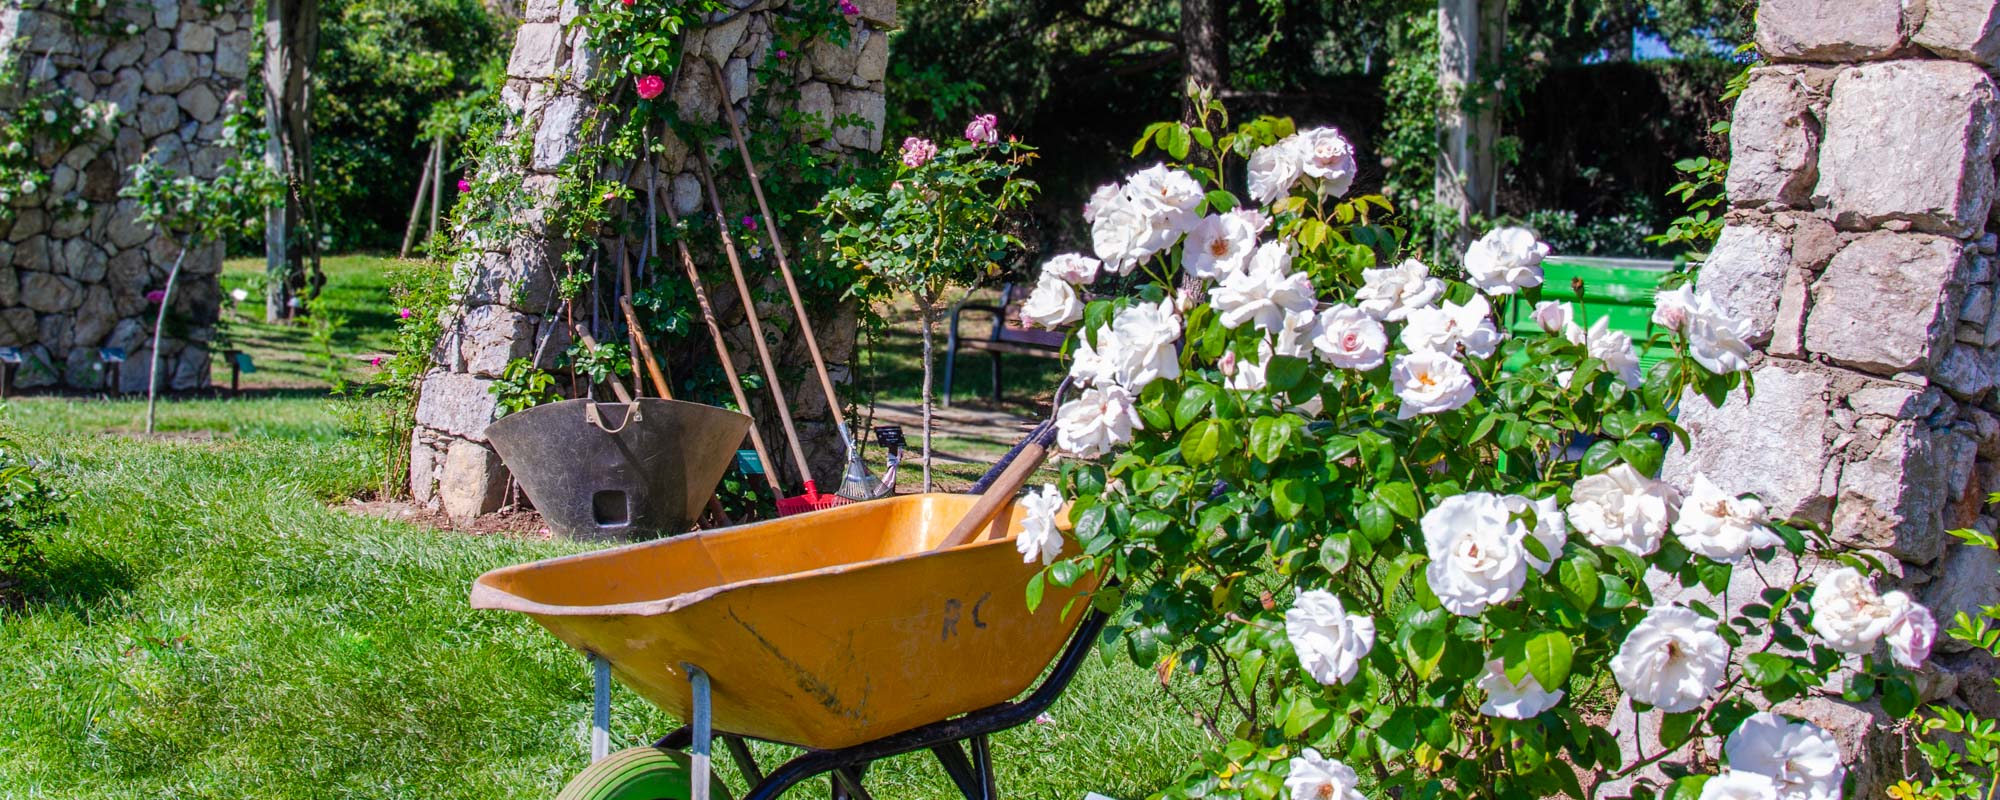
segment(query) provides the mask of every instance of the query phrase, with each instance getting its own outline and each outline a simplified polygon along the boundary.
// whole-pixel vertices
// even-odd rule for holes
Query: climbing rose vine
[[[1101,578],[1088,602],[1113,615],[1104,641],[1156,673],[1208,727],[1219,743],[1166,797],[1324,798],[1597,797],[1611,791],[1699,800],[1831,800],[1845,780],[1838,747],[1824,730],[1784,715],[1782,701],[1825,692],[1879,701],[1895,717],[1917,704],[1909,670],[1923,663],[1936,630],[1930,613],[1899,592],[1876,593],[1866,559],[1818,551],[1808,558],[1846,562],[1815,583],[1796,558],[1825,544],[1817,532],[1732,489],[1733,474],[1662,480],[1666,448],[1689,443],[1673,412],[1684,397],[1749,393],[1747,329],[1704,294],[1684,288],[1663,292],[1644,342],[1609,328],[1578,287],[1544,285],[1545,245],[1528,229],[1498,228],[1471,244],[1457,273],[1409,257],[1381,196],[1351,196],[1356,152],[1338,132],[1265,117],[1232,129],[1221,106],[1198,94],[1199,122],[1154,124],[1141,140],[1170,157],[1094,192],[1084,209],[1092,250],[1049,259],[1023,312],[1034,324],[1071,330],[1069,388],[1056,414],[1062,480],[1029,496],[1022,557],[1047,567],[1029,584],[1028,601],[1038,606],[1047,585]],[[1696,773],[1657,786],[1647,767],[1686,747],[1713,754]],[[1649,721],[1641,738],[1608,722],[1620,704]],[[1789,578],[1758,586],[1749,564]]]

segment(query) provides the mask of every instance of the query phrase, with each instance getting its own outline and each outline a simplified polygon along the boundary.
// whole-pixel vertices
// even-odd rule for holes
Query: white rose
[[[1447,301],[1438,307],[1417,308],[1410,313],[1407,323],[1398,340],[1412,351],[1433,351],[1451,355],[1461,352],[1475,358],[1490,358],[1505,337],[1492,322],[1490,305],[1485,297],[1476,295],[1463,305]]]
[[[1316,589],[1299,592],[1293,606],[1285,612],[1285,630],[1303,668],[1316,680],[1325,685],[1344,684],[1352,680],[1357,672],[1361,661],[1372,649],[1376,631],[1372,617],[1347,613],[1341,600],[1330,592]]]
[[[1675,333],[1681,332],[1687,318],[1700,304],[1690,285],[1683,284],[1675,289],[1656,293],[1654,300],[1654,310],[1651,318],[1651,322]]]
[[[1270,241],[1258,247],[1247,268],[1227,275],[1210,295],[1210,301],[1223,325],[1232,329],[1253,321],[1260,329],[1274,333],[1283,331],[1287,313],[1314,309],[1318,303],[1311,282],[1304,272],[1290,272],[1291,255],[1287,245]]]
[[[1594,322],[1587,334],[1587,348],[1590,356],[1603,362],[1607,371],[1628,387],[1637,388],[1642,382],[1641,363],[1632,339],[1628,334],[1610,329],[1608,316]]]
[[[1532,510],[1535,516],[1535,527],[1528,529],[1528,535],[1541,545],[1548,557],[1543,559],[1524,547],[1524,557],[1537,572],[1546,574],[1560,556],[1566,543],[1568,530],[1561,510],[1554,496],[1532,499],[1518,495],[1508,495],[1503,498],[1510,514],[1519,516]]]
[[[1078,383],[1085,386],[1102,385],[1117,382],[1117,365],[1102,353],[1107,352],[1116,353],[1121,347],[1109,325],[1102,325],[1096,332],[1096,345],[1091,344],[1090,337],[1080,336],[1071,357],[1070,377]]]
[[[1729,770],[1708,779],[1703,784],[1702,790],[1697,800],[1778,800],[1776,783],[1764,775],[1738,770]]]
[[[1319,317],[1311,307],[1286,312],[1282,328],[1272,342],[1274,354],[1308,359],[1314,350],[1313,342],[1321,332]]]
[[[1224,357],[1229,362],[1224,370],[1226,377],[1225,385],[1231,389],[1239,391],[1260,391],[1266,387],[1269,361],[1274,355],[1271,343],[1267,339],[1259,343],[1258,356],[1256,360],[1238,359],[1233,352],[1226,353]]]
[[[1205,193],[1197,182],[1184,171],[1160,163],[1131,175],[1125,183],[1124,195],[1157,221],[1155,227],[1171,230],[1175,237],[1191,228],[1198,220],[1196,210],[1205,198]]]
[[[1341,304],[1320,312],[1318,316],[1318,333],[1311,342],[1324,361],[1335,367],[1359,370],[1371,370],[1384,364],[1387,344],[1386,334],[1380,322],[1357,307]]]
[[[1490,605],[1504,603],[1518,594],[1524,585],[1528,565],[1522,541],[1527,534],[1525,526],[1513,519],[1502,497],[1481,491],[1447,497],[1424,514],[1420,521],[1430,561],[1426,573],[1432,591],[1446,610],[1462,616],[1477,616]]]
[[[1052,564],[1063,550],[1063,537],[1057,526],[1056,516],[1066,501],[1054,485],[1046,483],[1041,489],[1030,491],[1017,502],[1023,514],[1023,527],[1015,542],[1017,549],[1023,556],[1023,562],[1032,564],[1038,561],[1044,565]]]
[[[1882,638],[1888,643],[1891,655],[1897,664],[1909,669],[1917,669],[1927,660],[1935,641],[1937,625],[1933,614],[1928,608],[1911,600],[1901,592],[1891,592],[1883,598],[1897,611]]]
[[[1678,517],[1672,528],[1682,545],[1691,552],[1719,562],[1737,563],[1753,550],[1782,545],[1782,539],[1765,524],[1765,506],[1755,498],[1739,498],[1723,491],[1704,475],[1697,474],[1678,511]]]
[[[1099,354],[1114,367],[1116,380],[1135,393],[1156,378],[1175,379],[1181,375],[1178,350],[1175,346],[1183,334],[1181,318],[1174,311],[1170,298],[1156,304],[1138,303],[1120,310],[1111,321],[1111,345],[1108,350],[1105,337],[1099,337]]]
[[[1104,266],[1119,275],[1128,275],[1138,263],[1150,257],[1164,246],[1158,243],[1151,221],[1141,209],[1121,194],[1098,208],[1094,215],[1091,232],[1094,253],[1102,260]]]
[[[1476,685],[1488,695],[1479,710],[1483,715],[1516,720],[1531,719],[1560,703],[1565,694],[1564,690],[1546,691],[1532,674],[1524,675],[1519,684],[1507,680],[1503,662],[1497,659],[1488,662]]]
[[[1537,240],[1533,232],[1523,228],[1512,227],[1493,230],[1472,244],[1465,253],[1464,262],[1471,285],[1494,296],[1511,294],[1520,289],[1540,286],[1543,282],[1541,262],[1549,252],[1548,246]]]
[[[1106,454],[1113,448],[1131,440],[1134,430],[1144,429],[1130,392],[1120,386],[1113,384],[1088,388],[1077,398],[1063,405],[1057,415],[1057,443],[1059,448],[1085,458],[1093,458]]]
[[[1302,156],[1301,168],[1306,176],[1315,179],[1317,191],[1322,198],[1344,196],[1349,190],[1358,171],[1354,148],[1335,128],[1323,127],[1298,132],[1295,136]]]
[[[1055,329],[1075,322],[1081,319],[1084,312],[1084,305],[1070,284],[1052,272],[1045,270],[1020,312],[1024,320],[1044,328]]]
[[[1257,237],[1268,221],[1255,209],[1240,209],[1225,214],[1211,215],[1201,220],[1189,231],[1183,253],[1183,267],[1190,276],[1203,279],[1220,279],[1243,269],[1257,246]]]
[[[1289,194],[1293,186],[1303,174],[1304,155],[1296,138],[1288,137],[1272,145],[1260,148],[1251,155],[1247,165],[1249,191],[1253,200],[1260,205],[1268,205]]]
[[[1373,316],[1384,321],[1402,321],[1415,309],[1429,306],[1441,296],[1445,288],[1442,280],[1432,277],[1424,264],[1414,259],[1409,259],[1392,268],[1363,270],[1364,286],[1354,295],[1358,305]]]
[[[1292,800],[1364,800],[1364,796],[1358,791],[1358,777],[1352,768],[1339,761],[1325,758],[1314,748],[1306,748],[1290,760],[1285,784]]]
[[[1670,714],[1696,709],[1722,679],[1727,663],[1728,645],[1716,632],[1716,622],[1684,607],[1665,606],[1653,608],[1627,636],[1610,663],[1617,684],[1635,702],[1646,703]]]
[[[1577,481],[1572,488],[1572,501],[1566,512],[1570,524],[1593,544],[1606,547],[1618,547],[1640,556],[1650,555],[1657,550],[1663,536],[1674,520],[1674,509],[1678,502],[1677,492],[1666,484],[1646,477],[1628,464],[1620,463],[1603,472],[1587,476]]]
[[[1544,331],[1551,335],[1559,335],[1574,344],[1587,344],[1587,332],[1575,321],[1575,308],[1568,303],[1553,301],[1542,301],[1537,303],[1531,316]]]
[[[1095,281],[1102,264],[1099,260],[1075,253],[1064,253],[1056,256],[1045,263],[1042,269],[1043,276],[1052,274],[1069,283],[1080,286],[1089,284]]]
[[[1390,378],[1401,403],[1398,419],[1409,419],[1417,415],[1450,411],[1463,406],[1474,397],[1475,387],[1463,365],[1450,356],[1434,351],[1420,351],[1396,357]]]
[[[1845,775],[1839,745],[1829,733],[1808,722],[1792,722],[1774,713],[1762,712],[1750,715],[1726,739],[1723,750],[1731,771],[1761,775],[1771,780],[1780,800],[1839,800]]]
[[[1751,333],[1751,322],[1746,319],[1735,319],[1728,316],[1712,302],[1704,300],[1701,307],[1687,317],[1685,325],[1690,355],[1703,367],[1716,374],[1725,374],[1748,370],[1752,348],[1747,340]]]
[[[249,298],[249,293],[244,289],[239,288],[232,290],[231,295],[232,299],[238,303],[246,302]]]
[[[53,124],[56,120],[58,115],[52,110],[44,110],[41,115],[42,119],[45,124]]]
[[[1844,567],[1826,576],[1815,588],[1811,598],[1812,611],[1811,626],[1831,647],[1845,653],[1860,655],[1872,653],[1877,643],[1888,630],[1898,611],[1876,593],[1867,578],[1851,567]]]
[[[1116,182],[1098,187],[1084,205],[1082,214],[1086,223],[1094,223],[1101,211],[1116,200],[1122,192],[1122,186]]]

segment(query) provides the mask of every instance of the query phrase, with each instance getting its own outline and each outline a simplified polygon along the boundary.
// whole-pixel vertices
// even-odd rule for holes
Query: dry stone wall
[[[512,359],[531,359],[541,369],[552,369],[570,342],[567,316],[555,294],[562,254],[572,246],[549,231],[542,216],[550,208],[558,173],[576,153],[591,121],[602,119],[600,107],[581,88],[598,73],[573,1],[530,0],[510,54],[503,99],[516,119],[505,136],[533,141],[523,181],[534,208],[522,221],[527,232],[508,242],[480,242],[479,251],[458,265],[465,289],[450,312],[433,371],[423,379],[411,449],[411,491],[416,500],[462,520],[496,510],[507,500],[507,471],[483,433],[498,411],[491,385]],[[862,0],[846,46],[817,41],[807,53],[786,53],[789,85],[760,85],[751,64],[766,64],[775,44],[772,14],[784,4],[765,2],[717,13],[706,26],[687,33],[687,64],[670,77],[668,94],[683,119],[713,123],[729,112],[747,120],[753,95],[794,96],[796,110],[825,122],[860,121],[828,129],[814,145],[830,152],[880,150],[889,31],[895,24],[894,0]],[[806,449],[821,486],[837,485],[844,453],[830,412],[811,377],[808,355],[795,326],[786,325],[772,348]],[[668,141],[661,156],[635,164],[620,177],[635,191],[636,201],[618,210],[639,228],[649,189],[686,219],[707,213],[687,144]],[[752,375],[757,365],[744,311],[731,284],[719,283],[707,287],[739,370]],[[828,361],[836,364],[852,360],[856,336],[853,308],[829,308],[813,322]],[[754,261],[747,266],[753,280],[765,281],[757,313],[766,321],[792,319],[775,268]],[[750,398],[775,459],[783,461],[782,430],[766,397]],[[680,352],[662,353],[671,370],[714,359],[705,335]],[[654,266],[661,280],[682,280],[671,248]],[[607,333],[616,310],[607,304],[596,312]],[[712,59],[723,67],[720,85],[699,59]],[[714,154],[733,148],[727,137],[704,145]],[[592,318],[587,297],[571,312],[580,320]],[[599,242],[600,253],[618,253],[625,243]],[[789,463],[766,465],[784,472],[796,487]]]
[[[245,4],[171,0],[113,3],[106,14],[108,34],[85,33],[40,4],[0,0],[0,57],[19,59],[33,86],[59,85],[83,102],[106,102],[117,108],[113,126],[66,149],[45,141],[27,143],[45,171],[33,192],[9,192],[8,213],[0,214],[0,347],[21,347],[25,360],[16,380],[23,387],[54,385],[88,389],[105,387],[98,348],[120,348],[128,354],[117,389],[143,392],[147,383],[154,312],[148,293],[164,288],[167,272],[181,250],[178,242],[138,222],[136,203],[118,197],[132,167],[148,155],[183,175],[212,176],[229,154],[214,145],[247,77],[254,25]],[[195,388],[208,382],[209,350],[220,301],[219,273],[224,249],[219,243],[188,254],[172,300],[175,319],[162,346],[163,364],[174,389]],[[0,103],[19,103],[0,89]]]
[[[1693,473],[1707,474],[1732,490],[1761,494],[1775,514],[1805,517],[1827,527],[1836,545],[1878,557],[1893,573],[1883,587],[1910,590],[1945,619],[2000,601],[2000,561],[1988,550],[1961,545],[1946,532],[1961,527],[1995,531],[1996,514],[1984,499],[2000,485],[2000,316],[1994,313],[1996,145],[2000,145],[2000,4],[1992,0],[1763,0],[1758,15],[1757,44],[1768,65],[1755,68],[1734,112],[1727,226],[1700,274],[1699,285],[1732,312],[1755,322],[1754,398],[1735,397],[1718,409],[1690,395],[1680,416],[1697,446],[1668,460],[1668,477],[1683,486]],[[1903,772],[1901,740],[1877,707],[1815,697],[1780,709],[1815,719],[1841,739],[1858,780],[1856,797],[1875,797]],[[1927,689],[1932,698],[1953,695],[1990,715],[2000,711],[1990,680],[1994,666],[1943,641]],[[1746,603],[1765,585],[1783,585],[1826,569],[1823,561],[1744,570],[1730,600]]]

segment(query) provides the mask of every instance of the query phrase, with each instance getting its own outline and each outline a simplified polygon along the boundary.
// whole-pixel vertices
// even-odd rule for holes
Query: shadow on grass
[[[24,600],[18,612],[25,614],[34,614],[44,610],[74,610],[89,606],[105,598],[129,593],[136,585],[135,576],[129,565],[92,550],[69,550],[65,549],[49,555],[40,569],[23,578],[17,589]]]
[[[1067,372],[1067,361],[1010,354],[1000,356],[1000,401],[993,401],[993,354],[965,349],[958,354],[952,381],[952,406],[984,411],[999,411],[1030,416],[1047,415],[1054,390]],[[920,400],[923,373],[920,333],[911,325],[894,325],[876,335],[874,345],[858,378],[859,387],[881,400],[916,402]],[[948,356],[942,324],[933,344],[935,345],[934,394],[939,407],[944,405],[943,383]],[[974,328],[965,335],[984,335],[984,328]]]

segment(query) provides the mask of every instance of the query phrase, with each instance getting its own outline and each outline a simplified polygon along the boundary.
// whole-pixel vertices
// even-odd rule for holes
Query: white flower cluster
[[[1866,578],[1853,568],[1844,568],[1829,574],[1816,588],[1810,600],[1813,608],[1812,627],[1835,650],[1854,655],[1872,654],[1879,643],[1886,643],[1893,661],[1907,668],[1917,668],[1927,659],[1935,640],[1936,623],[1932,613],[1900,591],[1877,594]]]
[[[1747,341],[1751,334],[1751,321],[1729,315],[1708,294],[1683,287],[1657,294],[1652,322],[1665,328],[1686,335],[1691,357],[1712,373],[1723,374],[1749,370],[1748,358],[1753,349]]]

